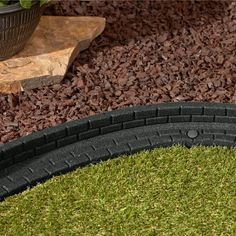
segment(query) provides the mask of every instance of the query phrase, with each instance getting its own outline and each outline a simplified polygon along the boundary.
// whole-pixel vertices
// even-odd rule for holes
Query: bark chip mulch
[[[133,105],[154,104],[164,102],[193,101],[202,101],[232,103],[236,103],[236,2],[230,1],[136,1],[132,0],[126,1],[75,1],[66,1],[52,2],[44,14],[63,15],[93,15],[107,17],[107,27],[103,34],[93,42],[90,48],[79,55],[74,62],[62,83],[55,85],[13,95],[0,94],[0,143],[4,143],[30,133],[68,121],[99,113]]]

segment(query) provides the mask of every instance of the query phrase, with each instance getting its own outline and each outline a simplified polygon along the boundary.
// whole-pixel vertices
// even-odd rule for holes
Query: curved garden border
[[[232,104],[190,103],[185,103],[168,103],[155,105],[134,107],[105,113],[70,122],[37,132],[4,145],[0,146],[0,199],[2,200],[6,197],[22,191],[53,176],[61,174],[89,164],[93,164],[125,154],[131,154],[143,150],[147,150],[159,147],[166,147],[175,144],[181,144],[190,147],[194,145],[221,146],[236,147],[236,105]]]

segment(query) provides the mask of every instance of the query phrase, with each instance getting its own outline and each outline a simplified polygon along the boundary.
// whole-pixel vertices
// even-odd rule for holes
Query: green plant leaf
[[[8,0],[0,0],[0,7],[5,6],[8,4]]]
[[[48,0],[40,0],[40,6],[44,5],[47,1]]]
[[[28,9],[32,7],[32,1],[34,0],[19,0],[21,7]],[[6,6],[6,5],[10,4],[9,1],[10,0],[0,0],[0,7]],[[44,5],[48,0],[37,0],[40,2],[40,6]]]
[[[31,8],[32,4],[32,0],[20,0],[20,3],[22,7],[27,9]]]

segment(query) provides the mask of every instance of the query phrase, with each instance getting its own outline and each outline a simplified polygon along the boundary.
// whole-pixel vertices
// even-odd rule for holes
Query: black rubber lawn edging
[[[66,123],[34,133],[30,135],[4,145],[0,146],[0,201],[6,197],[15,194],[44,181],[54,176],[69,172],[77,168],[96,163],[117,157],[121,155],[129,155],[144,150],[150,150],[159,147],[168,147],[174,144],[180,144],[190,147],[194,145],[236,147],[236,105],[232,104],[198,103],[169,103],[145,106],[132,107],[105,113]]]

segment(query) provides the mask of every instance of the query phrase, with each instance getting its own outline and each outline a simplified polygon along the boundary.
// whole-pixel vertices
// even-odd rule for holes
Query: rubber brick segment
[[[91,129],[96,128],[98,128],[108,126],[111,124],[111,117],[102,116],[100,117],[94,117],[90,119],[89,120],[89,124]]]
[[[129,113],[131,112],[123,112],[120,114],[113,114],[112,117],[112,123],[114,124],[130,121],[132,121],[134,117],[134,113],[133,112]]]
[[[50,129],[50,128],[44,131],[44,135],[47,143],[49,143],[53,141],[57,140],[66,136],[67,135],[66,128],[64,126],[60,125],[55,127],[53,128],[55,129]]]
[[[231,148],[232,146],[232,144],[227,140],[216,140],[215,139],[214,144],[218,146],[222,146]]]
[[[224,117],[216,116],[215,119],[216,122],[225,123],[231,123],[236,124],[236,117]]]
[[[102,147],[106,146],[107,147],[111,147],[117,144],[115,142],[113,139],[101,139],[99,140],[94,141],[93,140],[92,145],[95,150],[98,150]]]
[[[160,136],[171,135],[177,135],[181,133],[181,130],[177,129],[164,129],[162,130],[158,130],[158,132]]]
[[[141,120],[135,120],[127,122],[124,122],[123,124],[123,128],[126,129],[137,127],[144,126],[145,124],[145,120],[143,119]]]
[[[131,153],[130,146],[129,148],[128,144],[122,144],[115,147],[112,147],[108,148],[108,150],[111,156],[115,156],[118,155],[116,156],[120,155],[129,154]]]
[[[153,137],[149,138],[149,140],[152,146],[156,147],[160,147],[164,144],[170,144],[172,142],[172,138],[171,140],[170,136],[165,136],[167,137],[160,137],[162,138],[158,137]]]
[[[124,136],[125,135],[120,135],[120,136],[115,138],[114,141],[116,144],[120,144],[128,142],[126,141],[129,140],[134,140],[138,139],[136,138],[137,136],[132,133],[132,134],[128,132],[128,129],[126,133],[125,131],[126,135]]]
[[[235,117],[236,115],[236,108],[234,107],[228,107],[227,110],[227,116],[231,116]]]
[[[135,152],[147,149],[148,148],[150,148],[151,144],[149,140],[147,139],[143,139],[141,140],[135,140],[128,143],[129,146],[131,150],[131,152]]]
[[[92,163],[97,163],[99,161],[104,161],[108,159],[109,159],[110,155],[111,156],[108,150],[101,148],[103,149],[99,149],[95,151],[87,153],[87,154],[90,159]]]
[[[99,135],[99,129],[92,129],[94,130],[90,130],[86,132],[84,132],[80,134],[79,135],[79,139],[81,140],[91,138],[96,136]]]
[[[163,105],[158,108],[158,115],[161,116],[167,116],[165,115],[172,116],[179,115],[180,113],[180,106],[176,105],[175,107],[173,104],[168,104],[166,105],[167,106]]]
[[[139,132],[136,136],[136,139],[139,140],[143,139],[143,137],[147,137],[146,138],[150,137],[157,136],[159,135],[157,130],[152,126],[154,128],[150,130],[149,128],[146,132],[145,130],[140,133]]]
[[[49,143],[39,147],[36,147],[35,153],[37,154],[35,155],[39,155],[50,151],[56,148],[56,142],[52,142],[50,143]]]
[[[116,124],[104,127],[101,128],[101,134],[104,134],[112,132],[118,131],[122,129],[122,124],[118,123],[120,124]]]
[[[151,118],[146,119],[146,123],[147,125],[160,124],[167,123],[168,122],[168,118],[166,115],[165,117],[161,117]]]
[[[231,136],[224,135],[220,134],[216,134],[215,136],[215,140],[218,140],[230,142],[235,142],[235,137]]]
[[[39,183],[48,178],[50,175],[44,168],[40,168],[40,165],[39,168],[35,169],[33,173],[28,173],[21,175],[23,176],[29,180],[30,180],[32,186],[33,185],[37,183]],[[65,170],[65,167],[64,168]]]
[[[154,106],[152,106],[148,107],[148,106],[144,109],[137,110],[133,113],[135,114],[135,119],[139,120],[140,119],[155,117],[157,116],[157,108]]]
[[[1,179],[1,188],[5,189],[8,194],[13,194],[24,190],[27,186],[29,184],[27,180],[22,178],[18,178],[17,181],[12,181],[8,180],[11,178],[7,177],[9,178],[5,177],[7,178]]]
[[[45,169],[44,167],[44,171],[46,171],[47,172],[49,176],[48,177],[52,176],[53,175],[57,175],[62,173],[66,173],[66,172],[71,170],[72,168],[70,164],[69,164],[65,161],[62,161],[58,162],[54,165],[48,165]]]
[[[214,116],[207,116],[193,115],[192,118],[192,122],[213,122],[214,120]]]
[[[38,146],[41,146],[45,144],[46,142],[44,134],[44,132],[37,132],[35,133],[34,133],[25,137],[21,138],[24,146],[24,150],[28,150]]]
[[[184,106],[181,106],[181,115],[203,115],[203,106],[199,105],[201,106],[196,106],[196,104],[192,105]]]
[[[232,135],[235,136],[236,134],[236,130],[226,130],[226,134],[228,135]]]
[[[87,120],[85,120],[81,121],[77,120],[75,121],[69,122],[65,124],[67,131],[67,132],[69,136],[74,134],[78,134],[82,132],[87,131],[89,127],[89,124]]]
[[[3,159],[10,158],[11,158],[16,155],[23,152],[24,148],[23,150],[23,144],[22,142],[17,140],[17,141],[9,143],[3,146],[2,147],[1,149],[3,157],[2,157]]]
[[[192,140],[190,138],[180,137],[174,137],[176,136],[172,137],[172,142],[173,144],[184,145],[188,147],[191,147],[192,145]]]
[[[202,133],[207,134],[212,134],[210,133],[219,134],[224,134],[225,132],[225,130],[221,129],[206,129],[202,131],[204,132]]]
[[[212,115],[225,116],[226,114],[226,109],[223,107],[216,107],[208,105],[206,106],[204,106],[204,114],[207,115]]]
[[[191,118],[189,115],[182,115],[180,116],[170,116],[169,118],[169,122],[177,123],[178,122],[190,122]]]
[[[22,153],[17,154],[14,158],[14,163],[17,163],[25,160],[28,159],[34,155],[34,150],[28,150],[30,151],[26,151]]]
[[[62,147],[66,145],[68,145],[77,141],[77,135],[73,135],[71,136],[65,137],[61,139],[57,140],[57,147]]]

